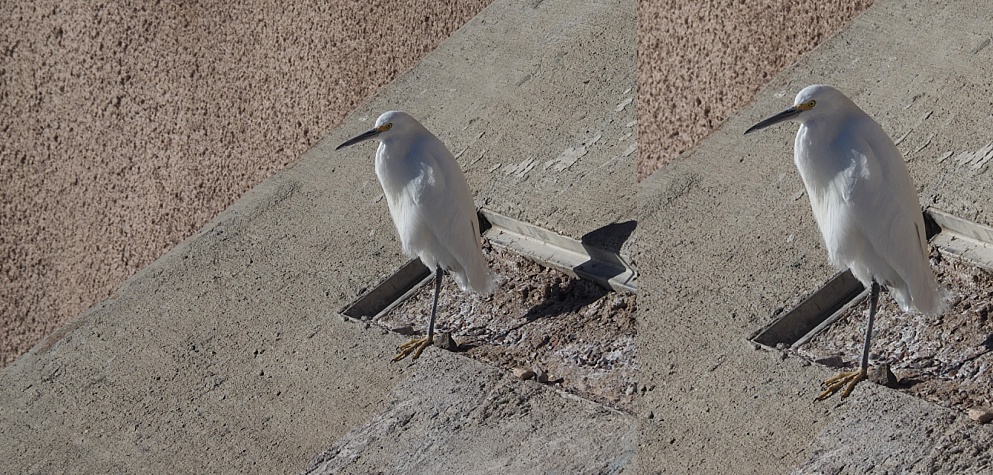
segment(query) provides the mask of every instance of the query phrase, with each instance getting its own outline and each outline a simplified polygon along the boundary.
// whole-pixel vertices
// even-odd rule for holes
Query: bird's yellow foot
[[[392,361],[397,362],[412,354],[411,361],[415,361],[427,347],[433,343],[433,340],[429,335],[421,338],[415,338],[397,347],[397,354],[393,357]]]
[[[823,382],[823,386],[827,388],[815,399],[818,401],[823,401],[844,387],[845,389],[840,396],[843,399],[850,395],[857,383],[867,379],[867,371],[863,367],[857,370],[849,372],[843,372]]]

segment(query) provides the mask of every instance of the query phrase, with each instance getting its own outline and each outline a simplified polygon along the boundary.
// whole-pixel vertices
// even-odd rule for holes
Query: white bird
[[[844,372],[824,382],[826,389],[816,400],[824,400],[845,386],[842,398],[847,397],[858,383],[867,377],[870,341],[880,285],[887,287],[904,311],[917,311],[929,314],[941,313],[945,307],[945,300],[930,267],[923,217],[917,194],[902,156],[882,127],[837,89],[825,85],[811,85],[800,91],[792,107],[749,128],[745,134],[789,119],[801,123],[795,140],[794,159],[805,186],[815,218],[827,247],[829,262],[840,269],[849,269],[863,285],[870,288],[870,307],[860,368],[851,372]]]
[[[379,116],[374,128],[341,144],[336,150],[373,138],[380,140],[375,162],[375,170],[383,190],[404,251],[408,256],[420,258],[421,262],[435,273],[435,290],[427,337],[414,339],[398,347],[394,361],[398,361],[413,353],[412,360],[416,360],[424,349],[433,343],[434,324],[443,271],[450,273],[463,291],[469,290],[488,296],[496,285],[482,254],[478,218],[466,179],[457,161],[441,141],[406,112],[388,111]]]

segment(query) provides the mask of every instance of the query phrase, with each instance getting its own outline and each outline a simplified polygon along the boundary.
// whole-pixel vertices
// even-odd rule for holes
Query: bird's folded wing
[[[437,251],[438,264],[449,270],[460,285],[487,295],[492,289],[492,280],[481,252],[480,237],[474,202],[464,175],[456,160],[439,140],[424,142],[419,150],[431,173],[417,183],[416,201],[423,213],[431,213],[423,220],[440,245]]]

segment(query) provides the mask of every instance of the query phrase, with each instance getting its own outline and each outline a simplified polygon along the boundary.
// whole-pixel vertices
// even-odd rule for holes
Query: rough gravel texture
[[[317,6],[266,1],[231,5],[224,3],[129,2],[94,5],[57,2],[1,2],[4,18],[0,32],[0,200],[0,367],[5,366],[45,335],[114,291],[122,281],[200,228],[240,196],[312,147],[364,99],[405,71],[488,4],[490,0],[414,3],[382,3],[345,0]]]
[[[881,294],[870,354],[870,365],[888,364],[899,379],[900,390],[948,407],[954,407],[964,413],[970,409],[993,410],[993,295],[993,274],[968,262],[932,252],[932,264],[939,282],[948,292],[950,308],[940,316],[903,312],[888,293]],[[854,368],[860,363],[869,300],[865,300],[862,304],[852,307],[836,322],[796,351],[810,360],[833,361],[832,366]]]
[[[477,294],[461,292],[452,279],[446,277],[439,298],[436,332],[450,332],[459,346],[458,351],[483,362],[503,367],[509,375],[514,368],[544,370],[548,382],[580,396],[633,414],[637,388],[636,299],[635,294],[606,291],[595,282],[574,278],[503,249],[486,246],[483,250],[491,269],[501,276],[497,292],[485,298]],[[406,334],[425,335],[435,288],[432,281],[409,299],[375,322],[384,328]]]

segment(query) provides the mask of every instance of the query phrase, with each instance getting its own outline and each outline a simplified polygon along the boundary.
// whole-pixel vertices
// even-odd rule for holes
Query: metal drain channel
[[[935,236],[932,241],[944,253],[970,261],[987,270],[993,271],[993,229],[938,210],[930,210],[929,213],[933,220],[942,228],[942,232]]]
[[[749,339],[756,343],[772,348],[782,345],[794,347],[800,347],[839,318],[852,306],[861,302],[869,293],[848,270],[834,276],[823,286],[795,307],[768,325],[755,332]],[[929,229],[929,239],[942,253],[966,260],[993,272],[993,228],[978,224],[937,209],[929,209],[924,213]]]
[[[848,270],[834,276],[823,286],[784,315],[758,331],[750,337],[752,341],[773,348],[779,345],[798,346],[805,342],[835,321],[852,305],[859,302],[867,293],[861,283]]]
[[[636,281],[637,274],[626,258],[618,253],[569,238],[530,224],[515,220],[482,208],[481,214],[493,226],[484,233],[492,245],[508,248],[537,262],[575,277],[591,280],[608,289],[635,293],[637,288]]]
[[[575,277],[594,281],[605,288],[632,292],[636,291],[636,272],[619,253],[587,244],[499,214],[486,209],[480,209],[479,216],[482,233],[492,245],[508,249],[527,258]],[[417,258],[409,261],[380,284],[363,294],[353,303],[340,310],[344,315],[354,318],[372,317],[379,318],[404,301],[432,278],[431,272]]]

